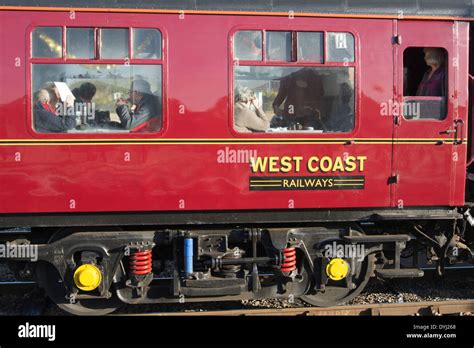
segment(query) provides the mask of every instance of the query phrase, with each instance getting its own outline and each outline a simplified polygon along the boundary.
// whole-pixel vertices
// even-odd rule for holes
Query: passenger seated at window
[[[86,83],[81,84],[79,88],[75,88],[72,92],[76,98],[76,102],[88,103],[92,102],[92,100],[95,95],[97,90],[95,85],[89,82],[84,82]]]
[[[52,108],[56,114],[56,112],[57,108],[60,101],[60,96],[59,91],[54,82],[50,81],[44,83],[41,87],[41,89],[46,89],[49,93],[50,99],[49,103]]]
[[[443,49],[437,48],[424,48],[424,59],[426,64],[429,68],[425,73],[422,80],[419,85],[417,91],[417,96],[446,96],[445,85],[445,55]]]
[[[235,95],[234,116],[234,128],[239,132],[254,132],[258,131],[262,132],[268,130],[270,125],[270,121],[258,103],[255,93],[247,87],[238,87]]]
[[[37,94],[37,100],[33,108],[35,130],[38,132],[50,133],[51,132],[64,132],[75,127],[76,122],[74,117],[66,115],[57,115],[55,107],[52,106],[56,104],[57,98],[56,94],[58,89],[50,88],[49,90],[43,89],[39,90]],[[72,107],[74,102],[73,98],[69,95],[65,103],[67,107]]]
[[[75,110],[80,112],[81,117],[81,121],[82,125],[80,127],[81,129],[90,125],[95,126],[95,108],[92,104],[92,100],[96,93],[97,89],[95,85],[89,82],[86,82],[82,84],[81,83],[80,87],[74,89],[72,92],[75,97]]]
[[[312,68],[304,68],[300,70],[282,78],[280,82],[279,91],[273,102],[273,107],[275,114],[281,117],[286,121],[281,125],[287,125],[291,127],[296,124],[300,124],[304,127],[315,127],[320,107],[324,93],[324,88],[320,77]],[[284,101],[284,107],[282,111],[280,107]]]
[[[161,127],[160,106],[158,102],[158,98],[152,93],[150,85],[147,81],[139,79],[132,82],[130,88],[128,101],[132,104],[130,108],[127,104],[127,101],[122,98],[118,99],[116,103],[116,111],[123,129],[135,130],[146,123],[151,120],[156,121],[157,124],[153,125],[159,130]]]

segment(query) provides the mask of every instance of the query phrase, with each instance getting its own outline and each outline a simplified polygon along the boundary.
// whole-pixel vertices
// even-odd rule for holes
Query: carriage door
[[[453,58],[453,22],[403,21],[395,23],[394,32],[398,34],[393,39],[395,68],[394,72],[395,86],[392,112],[394,119],[394,159],[392,183],[392,204],[396,207],[450,205],[450,184],[453,174],[453,148],[461,125],[454,122],[453,84],[455,71],[451,62]],[[429,68],[425,60],[432,65],[439,66],[428,79]]]

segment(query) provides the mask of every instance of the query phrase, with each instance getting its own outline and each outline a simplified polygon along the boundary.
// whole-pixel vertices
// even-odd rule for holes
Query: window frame
[[[290,49],[291,47],[290,57],[291,61],[289,62],[293,61],[294,57],[294,32],[290,30],[267,30],[264,32],[265,36],[265,47],[262,40],[262,49],[264,46],[266,51],[268,48],[266,42],[267,44],[267,33],[270,32],[270,33],[277,32],[283,33],[290,32],[291,44]],[[267,52],[265,52],[264,57],[266,62],[277,63],[281,62],[286,63],[289,61],[283,60],[273,60],[267,59]]]
[[[29,35],[28,36],[28,41],[30,42],[29,49],[29,53],[27,56],[28,58],[41,59],[58,59],[63,57],[64,56],[65,46],[64,48],[65,43],[64,30],[61,26],[47,25],[39,25],[41,26],[36,26],[32,29],[28,30]],[[62,48],[60,57],[33,57],[33,32],[37,29],[42,28],[46,28],[44,27],[51,28],[60,28],[61,30],[61,48]]]
[[[130,48],[129,46],[130,54],[130,59],[139,60],[163,60],[164,50],[164,42],[163,44],[164,39],[163,35],[163,31],[157,28],[137,27],[131,27],[131,31],[129,33],[129,42]],[[161,43],[162,43],[160,53],[160,58],[144,58],[134,57],[133,51],[134,49],[134,33],[133,35],[134,30],[138,30],[136,29],[152,29],[156,30],[160,33]]]
[[[27,42],[26,48],[27,52],[26,86],[27,128],[28,132],[34,137],[49,138],[67,137],[72,138],[84,137],[91,138],[113,138],[119,136],[122,138],[124,136],[132,138],[150,138],[164,135],[168,127],[168,118],[167,78],[168,72],[167,61],[167,33],[165,29],[158,25],[149,26],[140,24],[139,26],[106,26],[90,24],[91,25],[68,25],[60,24],[56,25],[49,23],[37,23],[28,27],[26,32]],[[105,65],[109,64],[124,65],[140,65],[161,66],[161,112],[162,124],[161,129],[155,132],[143,133],[134,133],[130,132],[126,133],[96,133],[92,132],[88,133],[49,133],[37,132],[34,127],[33,102],[32,100],[34,91],[32,90],[33,64],[69,64],[73,65],[82,64],[88,64]],[[33,31],[41,27],[60,27],[62,34],[62,52],[61,57],[51,58],[37,57],[33,57]],[[100,29],[128,29],[128,50],[129,57],[116,59],[102,59],[100,56]],[[67,58],[67,28],[90,28],[94,29],[94,59],[74,58]],[[133,49],[132,45],[133,29],[155,29],[161,32],[161,58],[133,58],[132,53]]]
[[[320,31],[297,30],[292,32],[292,37],[293,41],[292,48],[292,58],[293,58],[292,62],[303,64],[308,63],[312,64],[314,63],[326,65],[327,61],[327,47],[326,49],[327,41],[326,36],[328,32]],[[319,63],[315,61],[307,60],[300,60],[298,49],[298,33],[322,33],[322,62]],[[341,62],[336,62],[339,63]]]
[[[278,138],[276,137],[295,138],[307,137],[316,138],[337,138],[342,135],[345,138],[349,138],[359,131],[360,123],[360,102],[361,98],[360,81],[360,51],[359,46],[360,38],[357,32],[354,28],[345,26],[329,26],[319,27],[297,26],[275,26],[269,25],[265,26],[242,26],[238,25],[230,30],[228,36],[228,59],[229,63],[228,70],[229,88],[228,92],[229,98],[229,109],[228,126],[231,133],[234,137],[245,138]],[[341,67],[354,69],[354,126],[352,130],[348,132],[321,133],[308,131],[309,132],[238,132],[234,127],[235,76],[234,71],[235,66],[262,66],[285,67]],[[234,40],[235,34],[239,31],[262,31],[262,61],[234,59]],[[354,42],[354,62],[326,62],[328,50],[326,37],[328,32],[341,32],[353,34]],[[266,60],[266,31],[288,31],[292,33],[292,61],[276,61]],[[310,61],[297,61],[297,32],[323,32],[323,63],[319,63]]]
[[[67,42],[65,35],[67,36],[67,33],[68,29],[94,29],[94,40],[93,44],[94,52],[94,56],[92,59],[82,58],[67,58],[68,51],[66,47],[63,47],[63,56],[69,60],[93,60],[97,59],[98,54],[97,47],[97,41],[96,43],[97,37],[97,28],[92,27],[88,27],[80,26],[82,27],[71,26],[67,26],[64,28],[62,28],[63,34],[63,46],[65,45],[67,46]]]

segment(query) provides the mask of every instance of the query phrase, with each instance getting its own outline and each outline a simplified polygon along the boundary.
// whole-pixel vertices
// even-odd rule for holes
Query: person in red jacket
[[[67,115],[58,115],[51,102],[51,94],[56,92],[53,90],[40,89],[38,93],[36,102],[33,107],[34,123],[35,130],[38,132],[47,133],[59,133],[64,132],[75,127],[76,123],[75,117]],[[73,107],[74,99],[70,97],[66,99],[66,107]]]

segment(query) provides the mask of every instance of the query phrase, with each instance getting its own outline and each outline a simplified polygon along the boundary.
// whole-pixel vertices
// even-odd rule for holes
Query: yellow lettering
[[[315,179],[305,179],[305,187],[310,187],[314,186]]]
[[[277,167],[277,163],[279,158],[277,157],[269,157],[269,163],[268,172],[271,173],[275,173],[279,172],[279,168]]]
[[[360,172],[364,171],[364,161],[368,158],[365,156],[358,156],[357,159],[359,162],[359,170]]]
[[[335,160],[334,163],[332,170],[333,171],[344,171],[344,167],[343,165],[342,158],[338,156]]]
[[[333,162],[332,161],[331,157],[325,156],[321,158],[320,163],[320,171],[324,173],[331,171]]]
[[[353,156],[348,156],[345,161],[346,166],[345,169],[348,172],[352,172],[356,169],[356,165],[355,160],[357,159]]]
[[[319,167],[317,165],[319,158],[315,156],[311,157],[310,157],[307,162],[307,168],[309,172],[313,173],[319,170]],[[315,166],[313,166],[313,162],[315,162]]]
[[[259,157],[255,158],[252,158],[251,161],[251,166],[252,172],[256,173],[257,172],[265,172],[268,158],[266,157]]]
[[[285,156],[281,158],[281,164],[280,171],[286,173],[291,171],[292,169],[291,157],[287,156]]]
[[[303,158],[302,156],[293,156],[293,158],[292,158],[295,162],[295,173],[301,172],[300,171],[300,164]]]

